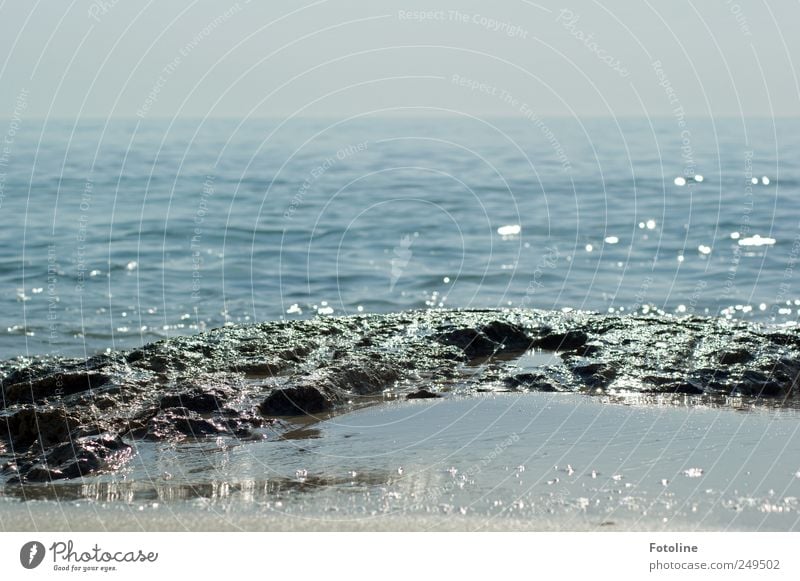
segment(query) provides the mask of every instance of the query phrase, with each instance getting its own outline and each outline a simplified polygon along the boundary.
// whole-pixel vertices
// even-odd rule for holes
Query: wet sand
[[[791,409],[705,404],[688,397],[627,396],[618,398],[556,393],[454,395],[434,400],[396,400],[336,415],[306,419],[289,432],[257,442],[240,443],[222,438],[183,444],[139,442],[133,461],[119,472],[45,484],[6,485],[0,493],[0,530],[733,530],[791,531],[800,529],[800,412]]]

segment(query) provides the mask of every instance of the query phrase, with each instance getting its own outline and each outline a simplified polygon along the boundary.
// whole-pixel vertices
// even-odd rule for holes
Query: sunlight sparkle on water
[[[769,237],[762,237],[757,234],[753,236],[741,239],[737,242],[741,246],[753,246],[757,247],[762,246],[771,246],[776,243],[776,239]]]
[[[521,231],[521,225],[505,225],[497,228],[497,233],[502,236],[512,236],[519,235]]]

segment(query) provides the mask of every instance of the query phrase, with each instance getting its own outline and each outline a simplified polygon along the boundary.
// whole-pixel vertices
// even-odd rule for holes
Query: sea
[[[762,324],[795,325],[800,311],[800,273],[795,272],[800,250],[800,121],[793,119],[665,117],[588,118],[380,117],[361,115],[350,118],[228,119],[20,119],[0,121],[0,359],[47,354],[82,357],[230,324],[442,308],[528,308],[739,318]]]

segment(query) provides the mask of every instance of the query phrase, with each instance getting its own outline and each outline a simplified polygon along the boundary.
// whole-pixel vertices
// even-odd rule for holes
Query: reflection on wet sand
[[[122,481],[81,483],[69,481],[52,484],[35,484],[6,486],[2,491],[2,496],[28,501],[47,500],[60,502],[86,500],[98,502],[119,502],[123,503],[170,502],[204,499],[217,501],[234,500],[246,503],[273,501],[291,494],[316,492],[323,488],[336,488],[341,492],[360,492],[365,488],[390,484],[398,476],[384,471],[353,471],[346,475],[338,476],[334,475],[326,476],[309,475],[292,478],[273,478],[266,480],[249,480],[230,481],[214,480],[190,483],[175,483],[168,481]]]

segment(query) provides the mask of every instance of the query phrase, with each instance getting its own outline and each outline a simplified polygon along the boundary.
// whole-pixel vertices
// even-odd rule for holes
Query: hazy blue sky
[[[404,114],[450,109],[481,115],[523,115],[532,110],[539,115],[670,115],[681,106],[687,115],[794,115],[800,112],[800,86],[793,58],[800,58],[799,2],[744,0],[644,2],[570,0],[560,3],[517,0],[487,1],[254,1],[136,2],[129,0],[44,1],[0,3],[0,117],[11,117],[22,99],[26,115],[66,117],[282,116],[292,115],[338,116],[399,107]]]

